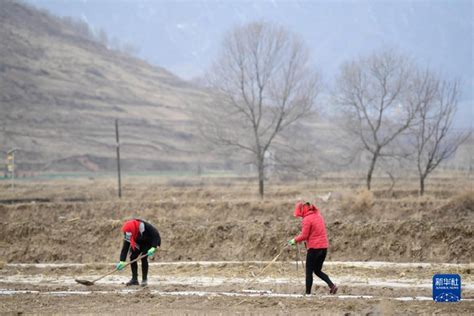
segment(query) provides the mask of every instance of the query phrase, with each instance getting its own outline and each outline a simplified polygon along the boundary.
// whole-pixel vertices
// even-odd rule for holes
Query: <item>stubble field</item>
[[[142,310],[148,314],[292,314],[445,313],[474,314],[474,287],[472,273],[474,196],[471,178],[461,175],[434,178],[425,197],[418,197],[414,178],[400,181],[392,191],[382,179],[378,179],[372,193],[362,190],[363,183],[357,178],[334,177],[299,183],[269,182],[265,200],[258,199],[254,182],[242,179],[220,178],[165,179],[149,178],[125,178],[122,200],[115,197],[115,181],[108,179],[95,179],[40,181],[21,181],[12,191],[7,182],[0,183],[0,254],[3,261],[0,265],[0,312],[46,313],[128,313]],[[326,221],[330,246],[324,269],[340,288],[338,295],[330,296],[320,280],[315,279],[314,296],[304,297],[304,274],[300,260],[306,255],[303,249],[284,247],[285,241],[298,233],[300,221],[292,217],[293,204],[299,199],[310,200],[318,205]],[[113,274],[88,287],[75,283],[75,278],[92,280],[112,270],[119,254],[121,243],[120,227],[123,221],[132,217],[140,217],[154,224],[162,236],[162,248],[151,261],[149,286],[128,288],[122,284],[129,279],[129,270]],[[431,299],[431,279],[434,273],[459,273],[462,278],[463,302],[449,304],[434,303]],[[277,261],[261,274],[261,270],[281,251]]]

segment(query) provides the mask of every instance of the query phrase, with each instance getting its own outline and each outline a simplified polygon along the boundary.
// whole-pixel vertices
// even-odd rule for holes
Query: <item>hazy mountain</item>
[[[380,45],[391,44],[378,39],[390,37],[399,44],[406,43],[407,38],[425,48],[436,39],[439,43],[439,47],[414,54],[416,58],[464,79],[465,88],[460,115],[466,124],[472,124],[473,119],[470,83],[472,80],[472,59],[465,56],[472,53],[472,30],[472,20],[465,22],[466,13],[459,10],[466,2],[454,2],[453,7],[446,11],[438,10],[440,20],[435,23],[426,22],[433,12],[426,12],[425,22],[419,21],[420,29],[413,28],[413,22],[420,18],[420,3],[406,3],[405,19],[396,19],[400,6],[383,4],[360,2],[361,7],[354,6],[354,2],[340,2],[330,5],[325,2],[192,2],[82,1],[48,1],[35,3],[63,15],[54,7],[80,12],[81,20],[57,17],[16,2],[2,0],[0,6],[0,151],[19,146],[22,169],[41,170],[110,170],[115,168],[115,142],[114,119],[120,119],[123,165],[126,170],[170,170],[197,169],[205,161],[214,168],[219,164],[207,156],[197,156],[196,132],[192,116],[188,110],[191,106],[198,107],[211,99],[209,93],[179,78],[165,69],[108,48],[101,43],[113,44],[112,36],[120,37],[120,42],[140,46],[143,57],[152,62],[170,67],[169,59],[178,64],[190,61],[195,75],[203,72],[218,50],[220,39],[228,25],[257,18],[261,15],[276,20],[298,32],[313,48],[315,64],[324,72],[329,83],[341,62]],[[325,134],[311,128],[319,137],[318,142],[322,150],[331,151],[331,138],[320,137]],[[321,98],[324,112],[331,107],[326,98]],[[297,17],[302,21],[307,21],[306,28],[298,29]],[[360,18],[368,7],[372,19]],[[324,127],[325,122],[313,121],[313,125],[320,124],[330,132],[335,127]],[[96,18],[118,31],[93,22]],[[444,3],[434,2],[432,8],[442,8]],[[156,50],[149,50],[143,43],[151,44]],[[160,26],[149,25],[149,21],[158,21]],[[443,54],[450,57],[441,62]],[[380,28],[373,27],[378,20]],[[195,57],[186,60],[187,54]],[[369,32],[360,31],[372,27]],[[108,32],[99,32],[102,27]]]
[[[120,119],[122,154],[125,169],[134,170],[140,164],[139,170],[174,170],[193,167],[199,159],[192,154],[194,133],[187,109],[190,104],[200,105],[210,97],[204,92],[183,81],[164,69],[149,64],[141,60],[110,50],[81,33],[81,29],[67,22],[18,3],[2,0],[0,8],[0,142],[2,151],[15,147],[20,148],[18,161],[22,164],[22,169],[87,170],[115,169],[115,139],[114,118]]]

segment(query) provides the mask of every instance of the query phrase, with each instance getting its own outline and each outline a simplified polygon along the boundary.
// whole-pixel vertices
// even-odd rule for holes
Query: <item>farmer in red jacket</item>
[[[294,217],[302,217],[302,230],[300,234],[287,242],[292,246],[300,242],[305,241],[307,250],[306,267],[306,294],[310,295],[313,281],[313,273],[326,282],[330,289],[330,294],[336,294],[338,288],[322,270],[322,267],[327,253],[328,243],[324,220],[317,207],[307,202],[308,203],[297,202],[294,212]]]

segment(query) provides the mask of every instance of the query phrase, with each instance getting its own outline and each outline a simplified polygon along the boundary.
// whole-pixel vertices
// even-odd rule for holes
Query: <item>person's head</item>
[[[135,221],[134,219],[130,220],[125,221],[121,229],[121,230],[124,234],[133,232],[134,231],[136,226]]]
[[[316,207],[309,202],[298,201],[295,206],[294,212],[294,216],[297,217],[305,217],[309,212],[313,212],[317,211]]]
[[[133,220],[126,221],[123,225],[121,230],[124,234],[124,239],[130,242],[131,245],[133,249],[135,249],[136,241],[139,231],[139,223],[137,220],[133,219]]]

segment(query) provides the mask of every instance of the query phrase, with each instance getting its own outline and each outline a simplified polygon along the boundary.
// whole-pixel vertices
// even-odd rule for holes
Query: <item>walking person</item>
[[[153,255],[158,247],[159,248],[161,244],[161,239],[158,230],[151,224],[139,219],[132,219],[124,223],[121,229],[124,235],[124,240],[122,249],[120,255],[120,261],[116,266],[118,270],[122,270],[125,267],[127,254],[130,250],[130,260],[132,261],[142,255],[146,254],[146,256],[141,259],[142,275],[142,286],[147,286],[148,266],[148,257]],[[138,266],[137,262],[130,263],[132,274],[132,279],[126,283],[126,286],[139,285],[138,278]]]
[[[322,273],[322,267],[327,254],[328,242],[324,220],[317,207],[309,203],[297,202],[295,207],[294,214],[295,217],[302,217],[302,230],[300,234],[287,242],[292,246],[303,241],[304,241],[307,249],[306,264],[306,294],[310,296],[313,282],[313,273],[323,280],[328,285],[330,294],[336,294],[338,289],[337,287],[323,271]]]

